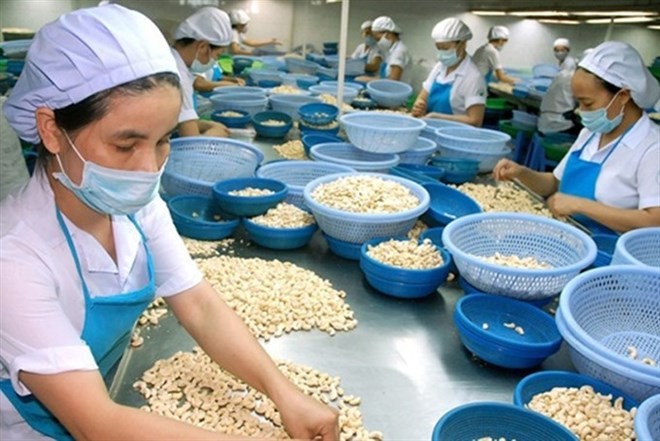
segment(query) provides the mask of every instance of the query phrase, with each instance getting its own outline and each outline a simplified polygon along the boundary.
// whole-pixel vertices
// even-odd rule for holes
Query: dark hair
[[[622,88],[615,85],[603,79],[597,75],[583,67],[578,67],[578,69],[590,74],[609,92],[614,95],[615,94],[619,92]]]
[[[178,45],[184,47],[188,46],[192,44],[197,41],[201,41],[191,38],[185,37],[176,40],[174,45]],[[209,41],[209,44],[211,48],[211,50],[215,50],[225,47],[212,44]]]
[[[178,75],[170,72],[164,72],[151,75],[128,82],[94,94],[77,103],[75,103],[63,108],[53,110],[56,124],[61,128],[70,133],[74,132],[103,117],[107,113],[110,99],[115,96],[120,95],[137,95],[164,85],[168,85],[180,90],[180,84]],[[38,148],[39,156],[48,156],[51,154],[40,144]]]

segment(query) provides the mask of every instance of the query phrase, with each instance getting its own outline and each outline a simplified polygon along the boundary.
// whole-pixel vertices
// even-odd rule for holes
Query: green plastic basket
[[[560,161],[566,154],[569,150],[572,144],[569,142],[557,144],[550,141],[542,141],[541,145],[545,151],[546,157],[547,159],[555,161]]]
[[[527,138],[531,138],[536,130],[531,129],[527,130],[528,129],[523,129],[513,126],[512,120],[500,120],[498,124],[499,130],[509,135],[514,139],[515,139],[520,131],[524,132]]]
[[[505,98],[488,98],[486,102],[486,109],[499,110],[510,110],[514,108],[513,104],[512,104]]]

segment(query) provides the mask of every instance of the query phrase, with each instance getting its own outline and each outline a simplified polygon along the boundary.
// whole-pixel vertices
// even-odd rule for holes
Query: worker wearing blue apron
[[[533,191],[548,199],[548,207],[556,217],[572,217],[594,234],[616,234],[638,228],[660,226],[660,186],[657,181],[660,174],[660,128],[652,122],[644,110],[660,100],[660,86],[647,69],[641,56],[632,46],[624,42],[610,41],[601,44],[583,58],[572,77],[571,89],[579,104],[580,115],[584,129],[567,154],[552,172],[535,171],[506,159],[501,160],[492,171],[497,180],[517,179]]]

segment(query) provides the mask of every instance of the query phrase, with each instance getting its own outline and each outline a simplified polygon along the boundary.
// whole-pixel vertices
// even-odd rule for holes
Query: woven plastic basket
[[[342,125],[350,142],[359,149],[374,153],[398,153],[406,151],[413,147],[422,131],[427,126],[424,121],[409,116],[374,112],[358,112],[343,115],[340,119]]]
[[[298,87],[298,80],[302,80],[307,81],[311,83],[318,83],[319,79],[317,76],[308,75],[304,74],[282,74],[281,77],[284,85],[286,85],[294,87]]]
[[[273,110],[285,113],[291,117],[295,121],[299,120],[298,109],[305,104],[314,103],[321,103],[320,99],[316,97],[297,94],[278,94],[270,96],[270,103]]]
[[[254,94],[262,96],[266,96],[266,91],[264,88],[253,86],[226,86],[222,87],[217,87],[213,89],[213,94],[220,94],[247,93]]]
[[[281,75],[282,73],[276,70],[264,69],[250,69],[249,76],[252,81],[256,84],[260,81],[268,80],[273,81],[281,81]]]
[[[633,230],[622,235],[617,242],[612,259],[612,265],[618,265],[622,264],[633,265],[642,265],[656,267],[660,267],[660,227],[650,227]]]
[[[656,440],[660,439],[660,393],[646,400],[638,409],[634,423],[635,432],[638,440]]]
[[[284,183],[288,186],[289,190],[285,201],[302,208],[306,208],[303,195],[304,187],[310,182],[320,177],[338,173],[354,172],[354,168],[342,165],[319,161],[280,161],[264,165],[258,169],[256,173],[258,177],[277,180]]]
[[[401,164],[421,164],[423,165],[427,163],[431,156],[437,150],[437,145],[435,141],[420,136],[415,144],[408,150],[399,154]]]
[[[256,169],[263,160],[264,156],[260,150],[250,144],[232,139],[212,137],[185,137],[172,140],[170,156],[161,179],[161,185],[169,197],[185,194],[193,194],[211,196],[213,184],[218,181],[232,178],[253,176]]]
[[[500,152],[511,139],[511,136],[496,130],[458,127],[446,127],[437,129],[436,135],[438,144],[448,147],[455,147],[460,149],[482,153],[493,153]]]
[[[254,93],[229,93],[225,94],[217,94],[213,95],[208,99],[212,102],[214,110],[220,111],[225,110],[239,110],[247,112],[252,116],[262,111],[265,111],[268,105],[268,98]]]
[[[286,69],[289,73],[293,73],[311,75],[315,75],[318,68],[318,64],[314,62],[306,60],[294,58],[285,58]]]
[[[465,149],[452,146],[446,146],[442,144],[439,144],[437,149],[441,156],[441,158],[457,158],[478,161],[479,164],[478,169],[479,172],[483,173],[492,171],[498,161],[511,153],[511,149],[506,146],[502,147],[499,151],[489,152],[482,152],[470,149]]]
[[[413,92],[413,88],[409,84],[399,81],[384,79],[371,81],[367,85],[367,89],[372,99],[382,106],[390,108],[397,108],[404,105]]]
[[[418,217],[428,209],[430,198],[428,192],[421,186],[406,179],[388,175],[373,173],[343,173],[321,177],[307,184],[304,190],[304,198],[307,206],[314,215],[321,230],[334,238],[351,243],[363,243],[370,239],[377,237],[395,237],[405,235],[414,225]],[[343,177],[356,175],[373,176],[386,180],[394,181],[408,188],[412,194],[420,200],[417,207],[402,212],[385,214],[351,213],[335,209],[319,203],[312,196],[313,191],[321,184],[330,182]]]
[[[622,266],[611,266],[586,272],[572,280],[564,289],[560,298],[560,306],[564,328],[562,333],[577,351],[584,345],[590,354],[595,353],[606,360],[604,368],[614,366],[624,368],[626,380],[638,381],[655,376],[655,381],[650,384],[656,391],[632,390],[619,386],[623,390],[637,398],[648,393],[660,393],[660,367],[643,364],[642,359],[647,358],[656,362],[660,360],[660,272],[653,268]],[[629,358],[628,352],[631,347],[637,352],[636,359]],[[599,364],[595,359],[588,363]],[[576,340],[581,345],[575,346]]]
[[[313,146],[310,150],[311,159],[322,161],[348,166],[358,171],[369,172],[387,173],[388,169],[395,166],[401,161],[397,154],[377,154],[363,151],[356,148],[352,145],[348,143],[324,143]]]
[[[597,250],[595,244],[589,236],[571,225],[536,215],[517,213],[482,213],[465,216],[450,223],[443,232],[443,241],[452,255],[461,275],[472,285],[482,291],[527,300],[540,299],[558,294],[571,279],[595,260]],[[520,257],[533,257],[550,265],[551,269],[529,269],[505,267],[484,261],[481,257],[489,257],[499,253],[503,255],[516,255]]]
[[[335,86],[316,85],[309,88],[309,91],[314,95],[328,94],[338,98],[338,93],[339,89]],[[343,91],[343,102],[349,104],[357,97],[359,91],[353,87],[344,86]]]

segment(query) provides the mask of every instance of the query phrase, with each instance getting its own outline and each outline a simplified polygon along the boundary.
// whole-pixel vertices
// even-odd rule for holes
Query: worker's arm
[[[494,74],[497,79],[501,82],[507,83],[510,84],[514,84],[518,82],[519,80],[513,77],[506,75],[506,74],[503,69],[498,68],[494,70]]]
[[[373,60],[365,65],[365,72],[368,73],[378,73],[382,62],[382,58],[379,56],[375,56]]]
[[[394,65],[390,66],[390,72],[388,78],[388,79],[393,80],[400,81],[402,77],[403,73],[403,69],[401,66],[397,65]]]
[[[179,123],[177,130],[181,137],[199,136],[229,137],[229,132],[225,126],[219,123],[212,121],[201,120],[191,120]]]
[[[471,106],[466,110],[466,114],[464,115],[445,114],[433,112],[427,114],[425,117],[442,119],[459,122],[477,127],[481,127],[482,126],[485,113],[485,105],[480,104]]]
[[[200,92],[212,92],[215,88],[219,87],[234,86],[238,85],[241,86],[246,85],[244,80],[232,77],[224,77],[219,81],[211,81],[202,76],[197,75],[194,80],[193,85],[194,90]]]
[[[258,48],[256,47],[261,47],[273,44],[276,45],[281,45],[282,43],[278,40],[276,38],[272,38],[269,40],[259,40],[245,39],[244,38],[243,43],[248,46]]]
[[[167,299],[168,304],[181,324],[213,360],[228,371],[271,398],[280,412],[286,430],[294,439],[307,439],[338,440],[337,412],[301,392],[282,374],[239,317],[219,296],[208,282],[204,281],[190,289]]]
[[[251,50],[243,49],[240,44],[236,43],[237,42],[232,42],[230,45],[230,53],[233,55],[252,55],[252,51]]]
[[[429,92],[424,89],[422,89],[418,95],[412,108],[411,111],[412,116],[416,117],[420,117],[426,115],[427,111],[428,103]]]
[[[559,186],[559,182],[552,172],[537,172],[514,162],[508,159],[502,159],[496,165],[493,171],[493,177],[497,180],[504,180],[504,181],[517,179],[532,191],[543,197],[547,197],[557,192]]]
[[[647,227],[660,227],[660,207],[655,207],[643,209],[623,209],[604,204],[600,202],[570,195],[558,192],[548,199],[548,206],[552,213],[560,217],[578,214],[584,215],[600,223],[613,230],[623,233],[633,229]]]
[[[98,369],[93,371],[73,371],[47,375],[19,372],[19,378],[34,395],[58,420],[71,434],[75,440],[106,440],[110,439],[151,440],[179,440],[184,439],[207,440],[232,440],[240,438],[234,435],[224,435],[206,430],[159,415],[116,404],[111,399]]]

